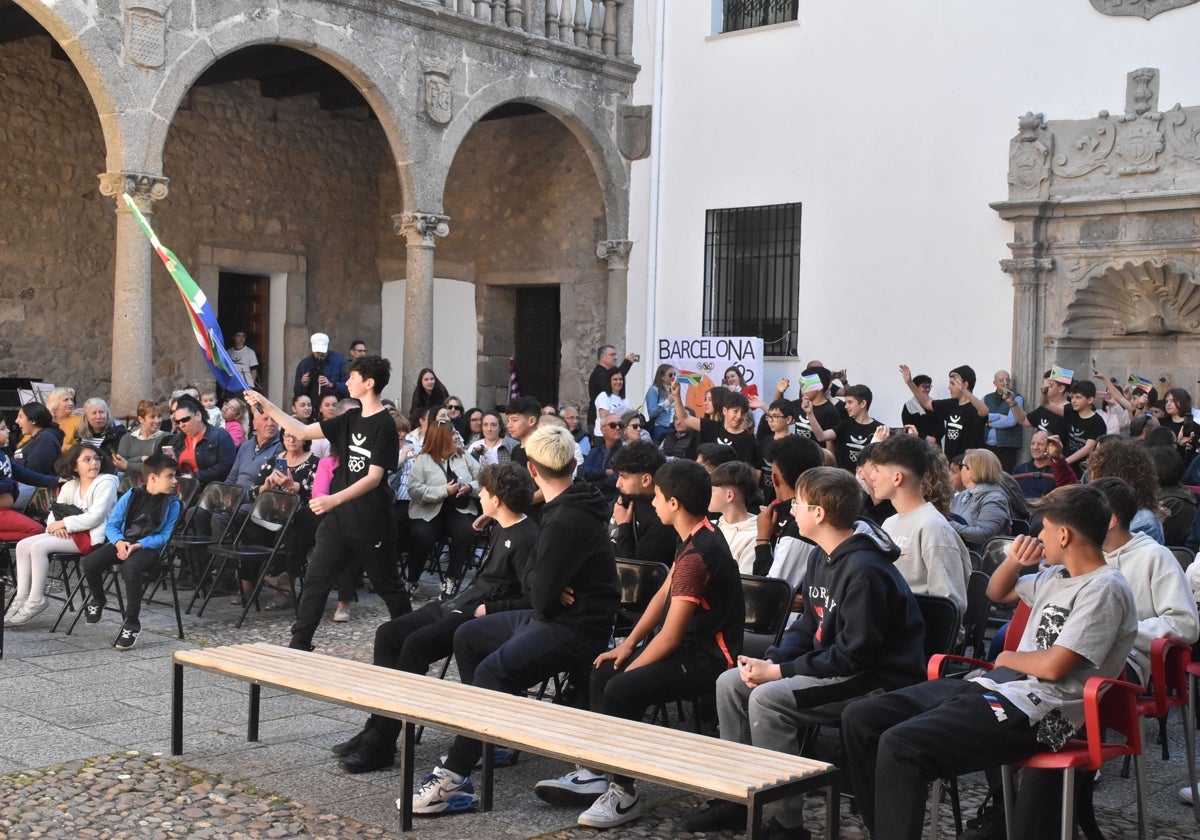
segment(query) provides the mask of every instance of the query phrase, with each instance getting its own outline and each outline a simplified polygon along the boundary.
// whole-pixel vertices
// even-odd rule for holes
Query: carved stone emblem
[[[1118,168],[1118,174],[1123,175],[1147,174],[1157,172],[1162,167],[1155,159],[1164,149],[1164,137],[1158,126],[1161,119],[1161,114],[1146,114],[1135,122],[1122,126],[1114,151],[1130,164]]]
[[[453,116],[453,91],[450,83],[451,63],[436,59],[430,59],[424,62],[424,108],[426,116],[432,123],[443,126],[449,123]]]
[[[623,106],[618,109],[617,140],[618,149],[627,160],[634,161],[648,157],[651,145],[651,120],[652,106],[642,105],[640,106]]]
[[[139,66],[151,69],[161,67],[165,62],[166,44],[165,46],[166,26],[165,15],[167,0],[125,0],[126,5],[124,42],[125,54],[130,61]]]
[[[1198,0],[1090,0],[1096,10],[1104,14],[1114,16],[1140,16],[1148,20],[1163,12],[1195,4]]]
[[[1107,266],[1098,276],[1094,275],[1068,307],[1064,333],[1073,336],[1122,336],[1143,334],[1157,336],[1200,333],[1200,292],[1190,268],[1172,261],[1150,261],[1139,263],[1117,260]]]
[[[1159,79],[1159,71],[1155,68],[1139,68],[1127,74],[1126,113],[1141,115],[1158,109]]]
[[[1009,183],[1013,188],[1013,198],[1031,198],[1046,197],[1048,189],[1053,138],[1046,129],[1043,114],[1026,113],[1019,121],[1019,133],[1010,143]]]

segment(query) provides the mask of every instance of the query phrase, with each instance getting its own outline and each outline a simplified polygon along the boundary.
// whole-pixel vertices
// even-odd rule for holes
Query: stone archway
[[[1200,106],[1158,110],[1158,72],[1146,67],[1129,73],[1124,114],[1104,112],[1091,119],[1046,121],[1041,114],[1028,113],[1019,120],[1019,133],[1010,143],[1009,200],[991,205],[1015,226],[1011,258],[1001,262],[1014,284],[1013,368],[1018,388],[1032,394],[1052,363],[1076,371],[1076,377],[1089,377],[1094,359],[1101,372],[1122,383],[1132,374],[1192,390],[1200,361],[1200,201]]]

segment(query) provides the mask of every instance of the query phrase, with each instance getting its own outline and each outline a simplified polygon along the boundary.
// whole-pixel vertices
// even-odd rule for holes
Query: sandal
[[[279,611],[290,608],[294,605],[292,599],[288,594],[280,593],[273,598],[264,605],[263,609],[267,611]]]
[[[229,604],[235,606],[244,606],[245,602],[243,595],[241,593],[232,595],[229,600]]]

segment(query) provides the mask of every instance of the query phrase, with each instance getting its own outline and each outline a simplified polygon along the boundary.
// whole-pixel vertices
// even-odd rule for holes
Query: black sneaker
[[[127,650],[134,646],[137,640],[141,630],[140,623],[134,622],[126,621],[122,628],[118,637],[113,646],[118,650]]]
[[[710,832],[728,829],[732,830],[745,829],[748,815],[747,806],[724,800],[715,799],[709,801],[706,808],[687,815],[684,820],[684,828],[691,832]]]
[[[394,766],[395,754],[394,749],[390,749],[363,745],[357,750],[345,756],[342,760],[342,765],[346,772],[352,774],[360,774],[388,768]]]
[[[959,836],[959,840],[1005,840],[1007,836],[1005,814],[1002,801],[990,796],[979,809],[975,817],[967,820],[964,832]]]
[[[360,731],[348,740],[331,746],[331,752],[335,755],[342,757],[348,756],[358,750],[363,742],[363,732]]]
[[[101,619],[104,606],[104,602],[91,602],[84,607],[84,619],[86,625],[96,625]]]

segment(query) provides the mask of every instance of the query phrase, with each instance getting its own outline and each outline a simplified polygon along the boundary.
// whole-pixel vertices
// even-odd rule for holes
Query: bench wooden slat
[[[672,786],[740,802],[747,802],[752,794],[834,770],[830,764],[644,723],[615,718],[349,660],[259,643],[175,652],[176,663],[419,724],[577,762],[595,768],[663,782]],[[480,709],[486,703],[488,718],[481,718]]]

